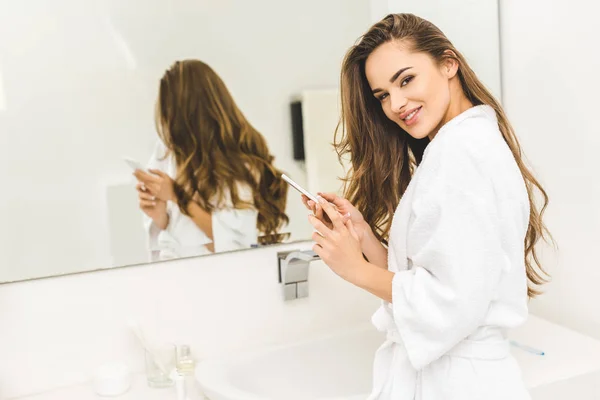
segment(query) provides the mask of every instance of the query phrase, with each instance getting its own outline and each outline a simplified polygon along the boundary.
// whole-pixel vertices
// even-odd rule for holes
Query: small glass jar
[[[175,366],[176,356],[176,346],[173,344],[165,344],[163,345],[153,346],[151,352],[145,351],[145,359],[146,373],[148,386],[155,388],[164,388],[173,386],[174,382],[171,376],[171,374]]]

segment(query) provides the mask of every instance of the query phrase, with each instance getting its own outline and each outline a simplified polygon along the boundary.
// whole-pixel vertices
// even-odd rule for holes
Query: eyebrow
[[[400,69],[390,78],[389,82],[392,83],[404,72],[407,70],[411,69],[413,67],[405,67]],[[376,88],[372,90],[372,92],[373,94],[383,91],[383,89],[377,88]]]

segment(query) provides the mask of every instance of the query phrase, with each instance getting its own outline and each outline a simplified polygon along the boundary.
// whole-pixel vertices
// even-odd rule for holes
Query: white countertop
[[[511,331],[510,337],[523,344],[543,350],[547,354],[543,356],[533,355],[513,347],[512,352],[522,368],[525,380],[530,388],[533,399],[556,399],[563,400],[567,398],[588,399],[600,399],[600,341],[594,339],[569,329],[534,316],[531,316],[525,325]],[[176,392],[174,387],[162,389],[149,388],[144,374],[134,374],[131,387],[127,393],[112,398],[116,400],[176,400]],[[99,396],[94,393],[91,384],[85,384],[20,398],[22,400],[106,400],[111,398]]]
[[[531,388],[574,377],[600,371],[600,341],[575,331],[531,315],[526,324],[513,330],[509,334],[510,338],[545,352],[544,356],[533,355],[516,348],[511,351],[519,363]]]
[[[510,331],[510,338],[545,352],[544,356],[533,355],[517,348],[511,350],[521,367],[525,380],[534,400],[539,399],[600,399],[600,341],[565,327],[532,315],[524,325]]]
[[[95,394],[91,384],[81,385],[51,391],[36,395],[24,397],[19,399],[26,400],[97,400],[101,399],[106,400],[110,399],[121,400],[177,400],[176,392],[174,387],[166,388],[150,388],[147,384],[145,374],[133,374],[132,383],[130,389],[125,393],[119,396],[111,397],[103,397]]]

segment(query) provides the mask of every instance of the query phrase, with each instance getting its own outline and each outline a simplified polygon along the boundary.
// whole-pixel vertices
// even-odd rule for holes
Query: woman
[[[383,299],[382,305],[372,318],[377,329],[387,332],[387,339],[375,355],[372,399],[411,400],[529,399],[516,361],[510,356],[505,330],[522,324],[528,316],[527,299],[537,294],[545,273],[537,261],[534,245],[546,232],[541,218],[549,198],[523,162],[521,149],[502,108],[469,67],[464,58],[436,26],[412,14],[389,15],[375,25],[346,53],[341,78],[343,131],[336,141],[338,152],[351,154],[352,168],[346,183],[347,200],[323,193],[319,204],[302,198],[315,215],[308,217],[316,231],[314,251],[341,277]],[[545,202],[540,212],[534,202],[534,189],[540,192]]]
[[[147,217],[146,224],[150,237],[150,245],[153,250],[160,249],[160,258],[176,257],[246,248],[257,244],[259,232],[267,243],[277,239],[279,229],[289,221],[285,213],[287,185],[281,178],[281,172],[275,168],[264,137],[251,126],[237,106],[222,80],[207,64],[197,60],[177,61],[164,75],[160,82],[156,116],[156,125],[160,140],[148,165],[149,173],[139,170],[135,172],[140,207]]]

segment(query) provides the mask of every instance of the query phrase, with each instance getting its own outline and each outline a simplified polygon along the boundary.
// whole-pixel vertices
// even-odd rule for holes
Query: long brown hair
[[[158,133],[168,150],[166,155],[173,154],[178,169],[175,180],[175,191],[181,211],[188,216],[188,203],[195,200],[206,212],[211,212],[223,204],[229,196],[234,207],[238,209],[254,208],[258,211],[257,229],[268,237],[277,237],[277,230],[289,221],[285,211],[288,186],[281,178],[281,172],[273,166],[274,156],[270,154],[265,138],[249,123],[235,103],[225,84],[209,65],[199,60],[176,61],[160,80],[156,117],[156,126]],[[237,187],[240,183],[248,186],[253,192],[253,201],[243,200]]]
[[[458,75],[465,96],[475,105],[485,104],[494,108],[497,116],[499,128],[519,167],[527,187],[530,206],[529,224],[525,239],[525,262],[528,281],[528,296],[533,297],[540,293],[535,287],[546,282],[548,275],[541,266],[535,247],[540,238],[552,238],[541,219],[548,204],[548,195],[524,163],[521,147],[509,122],[500,104],[478,78],[462,55],[435,25],[412,14],[390,14],[370,28],[347,53],[343,63],[341,81],[342,117],[335,134],[335,144],[340,159],[348,152],[351,157],[351,167],[345,179],[345,196],[361,211],[376,235],[383,242],[387,241],[393,214],[412,177],[413,171],[420,163],[429,139],[414,139],[398,125],[387,118],[380,104],[372,94],[365,73],[366,58],[379,46],[389,41],[404,41],[414,51],[428,54],[440,64],[450,56],[459,64]],[[535,201],[535,189],[542,195],[543,204],[540,210]]]

